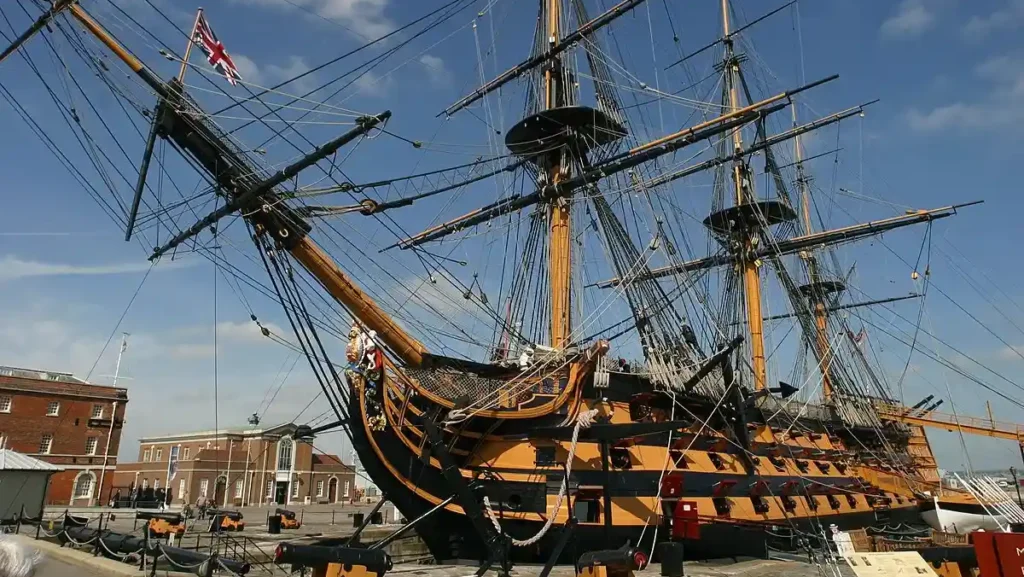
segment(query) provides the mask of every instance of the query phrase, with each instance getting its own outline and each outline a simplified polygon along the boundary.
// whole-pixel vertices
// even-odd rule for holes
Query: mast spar
[[[744,299],[750,336],[751,355],[754,389],[759,390],[764,389],[767,377],[763,332],[763,316],[761,310],[761,285],[758,267],[758,260],[744,256],[739,262],[743,277]],[[737,129],[733,131],[734,160],[733,165],[733,177],[737,208],[756,202],[756,194],[753,189],[753,181],[749,177],[747,165],[740,154],[743,149],[743,144],[741,130]],[[730,33],[728,0],[722,0],[721,5],[722,11],[725,52],[724,70],[728,89],[730,111],[739,109],[736,76],[738,71],[739,63],[734,53],[733,39]],[[757,244],[758,228],[752,227],[743,231],[742,243],[745,248],[744,253],[748,255]]]
[[[823,282],[813,247],[799,254],[808,264],[809,284],[803,287],[803,292],[809,296],[815,322],[815,344],[818,350],[819,368],[822,379],[822,397],[827,403],[832,397],[832,386],[830,368],[832,351],[827,332],[827,314],[826,295],[830,292],[837,292],[846,288],[839,281]],[[793,139],[796,162],[797,184],[799,190],[804,233],[809,235],[814,233],[813,225],[810,214],[810,195],[807,176],[803,164],[802,150],[799,135]],[[797,122],[796,106],[792,106],[791,111],[794,127]]]
[[[571,329],[570,289],[571,285],[571,226],[570,203],[564,198],[551,200],[548,210],[549,230],[549,252],[548,256],[551,293],[550,346],[559,350],[566,345]],[[557,55],[552,59],[544,73],[545,83],[545,110],[561,107],[564,103],[563,77],[561,67],[561,56]],[[566,176],[567,167],[563,162],[563,150],[557,149],[544,156],[543,161],[546,165],[546,182],[556,185]],[[560,34],[560,22],[561,0],[548,0],[547,34],[552,52],[556,48]]]

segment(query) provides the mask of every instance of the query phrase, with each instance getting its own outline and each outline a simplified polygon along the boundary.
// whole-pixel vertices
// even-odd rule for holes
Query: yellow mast
[[[811,295],[816,331],[816,345],[818,350],[820,362],[820,371],[822,375],[822,391],[824,400],[829,401],[832,396],[832,388],[828,370],[831,360],[831,351],[827,331],[827,313],[822,293],[814,288],[821,279],[819,274],[816,260],[812,249],[807,252],[805,259],[808,264]],[[810,213],[810,197],[807,182],[802,163],[802,151],[799,134],[794,139],[797,174],[797,179],[801,200],[801,213],[805,235],[814,233]],[[791,112],[794,126],[796,126],[796,106],[791,106]]]
[[[550,345],[554,348],[563,348],[567,343],[571,329],[570,293],[571,279],[571,222],[568,202],[557,200],[551,203],[548,214],[549,222],[549,240],[548,255],[551,296],[551,320]],[[545,71],[545,109],[559,108],[564,100],[561,71],[559,65],[560,59],[556,59]],[[556,46],[560,37],[560,18],[561,0],[548,0],[547,33],[551,49]],[[553,152],[548,158],[547,176],[549,183],[556,184],[563,178],[562,150]]]
[[[754,385],[755,390],[763,389],[767,380],[763,333],[763,317],[761,307],[761,285],[756,259],[743,258],[740,263],[743,274],[744,297],[750,336]],[[733,44],[730,35],[728,0],[722,0],[721,4],[726,52],[725,71],[728,87],[730,109],[734,111],[739,108],[736,80],[737,64],[734,57]],[[746,167],[739,155],[743,149],[741,130],[737,129],[733,131],[733,146],[738,159],[733,162],[733,175],[737,206],[756,201],[752,190],[746,190],[745,182],[752,187],[752,182],[746,178]],[[756,242],[756,233],[748,231],[744,243],[745,252],[751,252]]]

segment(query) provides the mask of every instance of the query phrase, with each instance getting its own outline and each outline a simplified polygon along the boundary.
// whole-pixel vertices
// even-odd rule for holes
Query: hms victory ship
[[[200,13],[183,56],[162,47],[159,55],[182,64],[178,75],[165,81],[142,56],[155,58],[153,46],[127,49],[124,28],[146,35],[116,3],[102,3],[104,19],[82,2],[55,0],[0,55],[3,66],[48,47],[38,44],[58,35],[74,48],[67,70],[101,78],[107,97],[132,103],[124,113],[151,122],[136,177],[104,187],[82,178],[133,240],[162,226],[166,234],[144,237],[153,261],[192,251],[212,260],[241,292],[256,291],[280,303],[292,335],[277,335],[253,312],[265,335],[303,353],[321,386],[317,399],[331,420],[309,425],[309,432],[343,429],[367,474],[412,525],[437,560],[541,561],[630,543],[648,557],[660,541],[684,538],[688,558],[751,555],[827,537],[828,531],[922,522],[922,509],[974,510],[981,506],[970,492],[943,489],[924,427],[942,425],[934,397],[906,407],[879,366],[861,320],[874,308],[919,303],[919,294],[866,298],[837,256],[839,249],[900,229],[929,246],[933,224],[974,203],[912,210],[843,226],[829,226],[818,204],[834,202],[837,189],[815,182],[809,167],[816,158],[839,158],[840,148],[807,156],[802,140],[861,120],[867,103],[808,119],[801,101],[837,81],[837,75],[783,86],[752,70],[759,59],[748,36],[796,6],[792,3],[745,22],[727,0],[702,28],[716,30],[707,46],[685,54],[669,20],[648,31],[652,51],[665,41],[679,54],[667,69],[693,81],[677,91],[641,81],[616,29],[648,30],[650,13],[642,0],[606,6],[580,0],[542,0],[529,6],[455,0],[429,8],[402,27],[351,70],[313,91],[293,96],[288,84],[261,88],[242,79]],[[476,42],[507,11],[527,11],[535,29],[519,31],[521,59],[440,112],[444,122],[485,124],[487,152],[468,162],[425,169],[394,166],[388,147],[400,145],[443,159],[454,145],[399,135],[401,112],[356,113],[325,94],[333,82],[350,83],[394,54],[414,50],[420,34],[471,30]],[[201,176],[200,196],[216,204],[204,215],[185,193],[180,203],[153,195],[171,163],[153,152],[165,143],[181,156],[178,171]],[[231,104],[208,104],[207,95],[184,81],[191,68],[216,78]],[[325,138],[314,141],[308,118],[341,118],[351,125]],[[201,45],[214,69],[188,61],[192,44]],[[480,76],[498,60],[492,48],[477,53]],[[252,125],[265,131],[262,145],[240,139]],[[297,149],[268,159],[267,141]],[[240,267],[225,258],[228,244],[249,260]],[[930,270],[907,270],[919,286],[930,282]],[[677,130],[667,129],[662,107],[672,107]],[[65,111],[74,130],[77,117],[91,112],[81,107]],[[56,146],[58,159],[79,170]]]

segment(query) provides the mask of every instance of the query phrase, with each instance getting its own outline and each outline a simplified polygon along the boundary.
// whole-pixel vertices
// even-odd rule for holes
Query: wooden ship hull
[[[554,556],[568,527],[574,527],[570,543],[557,558],[569,563],[582,551],[619,547],[627,542],[652,552],[654,543],[669,540],[674,509],[679,500],[695,505],[699,515],[699,538],[685,540],[687,559],[765,555],[769,548],[794,548],[798,532],[820,535],[834,524],[839,531],[880,525],[921,524],[918,499],[927,483],[916,484],[866,465],[846,449],[842,437],[825,431],[786,435],[754,422],[747,427],[757,433],[752,442],[753,471],[723,433],[696,423],[682,429],[628,437],[609,443],[609,471],[602,469],[601,443],[580,436],[571,465],[569,499],[555,512],[553,525],[535,544],[510,549],[511,561],[544,562]],[[638,379],[613,375],[603,404],[583,400],[597,396],[590,380],[554,412],[532,418],[512,420],[476,419],[464,428],[432,429],[439,442],[433,442],[420,417],[442,409],[409,384],[388,377],[381,387],[368,386],[363,377],[349,373],[353,446],[371,479],[414,527],[436,560],[488,558],[488,533],[494,526],[479,496],[487,496],[498,525],[511,538],[525,540],[541,532],[557,500],[572,439],[542,440],[580,412],[594,406],[611,413],[607,425],[626,427],[655,422],[630,419],[637,414],[636,401],[630,402]],[[459,499],[460,483],[478,497],[469,502]],[[382,409],[386,424],[378,420]]]

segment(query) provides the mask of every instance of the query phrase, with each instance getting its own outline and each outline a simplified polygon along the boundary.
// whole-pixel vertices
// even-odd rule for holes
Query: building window
[[[160,489],[160,483],[159,479],[156,479],[155,478],[153,487],[155,491],[156,490]]]
[[[102,419],[104,411],[104,405],[93,405],[92,409],[91,418],[94,419]]]
[[[343,488],[343,497],[347,497],[346,498],[350,496],[350,482],[346,480],[344,483]]]
[[[143,455],[143,462],[149,462],[151,458],[151,450],[147,448],[147,449],[144,450]]]
[[[184,447],[182,451],[182,459],[186,461],[189,457],[190,452],[190,448],[188,447]]]
[[[142,489],[144,490],[148,488],[149,486],[149,480],[144,478],[142,482]]]
[[[297,481],[293,481],[292,484],[292,498],[298,498],[299,496],[299,482]]]
[[[155,456],[154,461],[159,462],[162,460],[162,448],[157,448],[155,451]]]
[[[82,473],[75,482],[74,491],[74,499],[87,499],[92,497],[93,487],[93,478],[91,473]]]
[[[11,413],[12,399],[10,396],[0,396],[0,413]]]
[[[59,416],[60,403],[56,401],[52,401],[48,403],[47,409],[46,416]]]
[[[274,481],[270,480],[272,481],[267,481],[266,492],[266,496],[268,499],[273,498],[274,490]]]
[[[97,437],[88,437],[86,443],[86,455],[95,455],[97,447],[98,441]]]
[[[186,499],[185,490],[186,485],[186,481],[183,477],[179,482],[178,494],[178,498],[184,501]]]
[[[49,454],[51,449],[53,436],[49,434],[46,434],[42,436],[39,448],[39,454]]]
[[[324,493],[324,482],[323,480],[319,480],[317,481],[316,490],[316,496],[319,497],[323,497]]]
[[[243,486],[244,482],[241,478],[236,480],[234,488],[234,498],[239,499],[242,497],[243,490]]]
[[[209,485],[209,479],[202,479],[200,483],[200,495],[203,497],[207,497]]]
[[[277,471],[290,471],[291,469],[292,460],[293,440],[286,437],[279,440]]]

